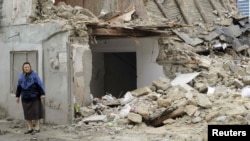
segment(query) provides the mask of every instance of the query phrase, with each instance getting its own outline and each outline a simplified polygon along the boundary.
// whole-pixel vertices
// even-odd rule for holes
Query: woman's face
[[[25,73],[29,73],[31,69],[30,65],[29,64],[25,64],[23,67],[24,74]]]

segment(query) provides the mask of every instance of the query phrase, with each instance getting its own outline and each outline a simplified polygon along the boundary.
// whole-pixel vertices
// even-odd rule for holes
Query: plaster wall
[[[28,20],[28,17],[31,15],[32,11],[32,3],[38,1],[36,0],[27,0],[23,1],[17,0],[3,0],[2,7],[2,13],[1,26],[18,25],[23,24],[27,24]]]
[[[92,54],[88,44],[72,44],[71,47],[73,61],[72,64],[73,69],[72,74],[73,78],[74,76],[73,88],[74,92],[74,96],[73,100],[82,106],[86,106],[91,104],[92,102],[92,100],[90,90],[90,83],[92,75]]]
[[[61,32],[54,35],[53,38],[50,38],[42,43],[43,49],[43,64],[44,80],[46,92],[45,105],[45,121],[50,123],[59,124],[69,123],[71,121],[72,115],[70,111],[71,109],[71,97],[69,89],[68,70],[68,58],[67,49],[68,33],[66,32]]]
[[[163,71],[163,67],[162,66],[157,64],[156,59],[158,55],[159,51],[159,47],[158,40],[157,38],[143,38],[141,39],[140,39],[138,44],[136,47],[137,68],[137,86],[138,88],[150,85],[151,83],[152,85],[152,81],[158,80],[161,77],[165,77],[165,75]]]

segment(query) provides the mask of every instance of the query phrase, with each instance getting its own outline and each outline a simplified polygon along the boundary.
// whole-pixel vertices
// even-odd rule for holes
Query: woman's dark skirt
[[[35,99],[37,100],[27,101],[22,101],[22,103],[24,114],[24,119],[27,120],[35,120],[42,119],[44,116],[43,110],[43,106],[41,100],[42,99]]]

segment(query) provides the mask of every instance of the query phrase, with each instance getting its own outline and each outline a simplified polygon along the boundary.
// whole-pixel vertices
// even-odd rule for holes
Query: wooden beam
[[[98,36],[115,37],[126,37],[130,36],[134,37],[138,37],[155,36],[159,36],[159,33],[149,32],[150,31],[145,31],[134,29],[130,29],[114,28],[92,28],[90,29],[89,27],[89,34],[93,36]]]
[[[175,107],[171,107],[167,109],[158,117],[149,121],[149,123],[151,126],[158,127],[163,125],[163,121],[167,120],[165,119],[180,117],[178,116],[183,116],[185,113],[184,108],[182,107],[177,108],[177,110]]]

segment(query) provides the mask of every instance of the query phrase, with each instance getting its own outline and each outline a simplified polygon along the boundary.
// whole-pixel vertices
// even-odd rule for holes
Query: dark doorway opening
[[[136,53],[134,52],[123,52],[99,53],[93,52],[92,55],[92,63],[93,61],[92,68],[92,78],[90,86],[91,90],[91,94],[92,93],[94,97],[100,97],[109,94],[117,98],[121,98],[128,91],[129,91],[133,90],[137,88],[137,79],[136,58]]]

